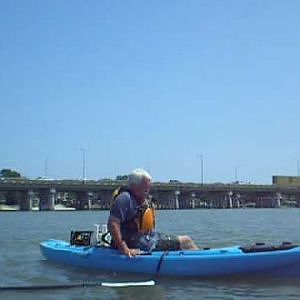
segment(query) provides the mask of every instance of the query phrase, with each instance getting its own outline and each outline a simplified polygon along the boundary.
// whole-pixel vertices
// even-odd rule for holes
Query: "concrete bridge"
[[[235,208],[252,206],[255,207],[279,207],[286,203],[296,207],[300,207],[300,186],[262,185],[218,184],[172,183],[166,183],[154,182],[150,196],[156,204],[159,209],[184,209],[201,207],[204,208]],[[2,179],[0,181],[0,193],[3,195],[14,194],[20,206],[20,210],[31,210],[36,199],[40,210],[54,210],[56,203],[64,201],[77,209],[91,209],[96,207],[100,209],[109,209],[112,192],[118,187],[125,184],[125,182],[119,181],[90,181],[68,180],[36,180],[14,179]]]

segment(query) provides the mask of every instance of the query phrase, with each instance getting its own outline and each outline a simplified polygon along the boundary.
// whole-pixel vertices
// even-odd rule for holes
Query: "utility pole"
[[[200,173],[201,185],[205,184],[204,183],[204,164],[203,155],[201,154],[197,154],[197,157],[200,158]]]
[[[236,165],[235,168],[235,182],[238,182],[238,171],[239,165]]]
[[[49,159],[47,156],[44,162],[44,177],[47,178],[48,178],[48,163]]]
[[[201,185],[205,184],[204,183],[204,173],[203,160],[203,156],[202,153],[200,159],[201,157]]]
[[[84,148],[79,149],[82,151],[82,178],[84,184],[86,180],[86,149]]]

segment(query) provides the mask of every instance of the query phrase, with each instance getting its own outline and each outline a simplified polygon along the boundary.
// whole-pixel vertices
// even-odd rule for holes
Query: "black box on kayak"
[[[71,231],[70,240],[70,245],[81,246],[90,246],[91,244],[91,236],[92,238],[93,231]]]

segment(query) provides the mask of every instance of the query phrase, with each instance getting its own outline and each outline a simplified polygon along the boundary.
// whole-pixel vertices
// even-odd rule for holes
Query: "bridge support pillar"
[[[221,202],[221,206],[220,204],[219,208],[229,208],[229,197],[228,193],[221,195],[217,198],[219,198],[219,202]]]
[[[231,190],[228,194],[228,206],[231,210],[233,207],[233,200],[232,199],[233,193]]]
[[[238,194],[236,194],[236,208],[240,208],[240,202],[241,196],[238,192]]]
[[[39,191],[39,200],[40,198],[39,205],[39,209],[42,210],[49,210],[51,211],[55,209],[56,191],[54,188],[49,189],[51,190],[45,189],[43,189]]]
[[[179,198],[180,192],[181,191],[177,190],[173,193],[175,193],[174,204],[174,209],[179,209]]]
[[[28,211],[32,210],[32,206],[34,197],[34,193],[33,190],[29,190],[29,191],[21,193],[20,206],[20,210],[23,211]]]
[[[196,194],[195,193],[191,193],[191,208],[194,209],[195,207],[195,200]]]
[[[192,198],[192,194],[189,192],[180,192],[179,198],[179,202],[177,207],[179,207],[179,209],[191,209],[192,207],[192,203],[193,199]]]
[[[76,192],[76,199],[75,206],[77,210],[83,210],[85,209],[90,210],[92,206],[92,202],[93,194],[92,192]]]
[[[276,207],[279,208],[281,207],[281,203],[282,197],[281,193],[278,193],[277,191],[276,195],[275,200],[276,198]]]
[[[90,210],[91,210],[92,206],[92,203],[93,193],[89,192],[91,193],[88,193],[88,194],[87,209]]]
[[[156,192],[158,191],[153,191],[153,195],[157,202],[158,207],[162,209],[176,209],[176,207],[179,208],[179,200],[180,191],[169,190],[167,191],[162,191]],[[177,193],[177,195],[174,193],[178,192],[179,192],[179,194]]]

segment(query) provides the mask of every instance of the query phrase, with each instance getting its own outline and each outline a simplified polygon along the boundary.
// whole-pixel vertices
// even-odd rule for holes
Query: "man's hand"
[[[127,247],[121,252],[129,257],[133,257],[139,255],[140,255],[141,252],[140,249],[131,249]]]

